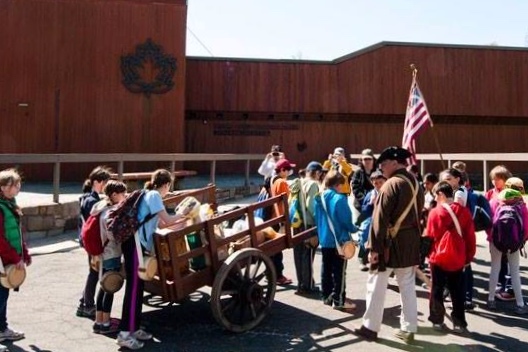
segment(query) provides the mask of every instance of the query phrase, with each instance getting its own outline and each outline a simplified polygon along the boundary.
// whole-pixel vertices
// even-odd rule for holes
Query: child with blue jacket
[[[370,176],[370,181],[374,187],[374,188],[367,193],[363,200],[361,207],[361,213],[363,220],[359,227],[360,235],[359,239],[360,251],[359,260],[360,258],[360,269],[363,271],[368,271],[368,253],[365,247],[366,243],[367,243],[371,225],[374,206],[377,196],[381,187],[385,182],[386,178],[381,171],[374,171]]]
[[[324,183],[325,189],[321,195],[316,197],[315,202],[315,219],[318,229],[318,233],[322,256],[322,261],[321,279],[323,300],[324,304],[332,306],[338,310],[350,310],[355,308],[354,304],[346,302],[346,274],[347,260],[338,254],[336,246],[336,240],[340,244],[351,240],[350,233],[358,231],[356,227],[352,222],[352,215],[350,207],[348,205],[347,196],[343,192],[343,188],[346,182],[345,177],[336,170],[330,170],[325,178]],[[333,232],[329,224],[330,220],[333,225]]]

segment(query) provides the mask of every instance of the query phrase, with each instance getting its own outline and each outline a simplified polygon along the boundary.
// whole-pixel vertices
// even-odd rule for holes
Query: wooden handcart
[[[158,274],[154,280],[145,282],[145,290],[167,302],[180,302],[192,293],[205,286],[211,286],[211,307],[213,315],[217,322],[228,330],[235,332],[244,332],[257,326],[267,315],[273,302],[276,290],[276,273],[270,256],[287,248],[291,248],[316,234],[315,227],[293,235],[288,216],[275,217],[259,225],[255,224],[254,212],[260,208],[274,206],[281,203],[288,209],[286,194],[226,212],[203,222],[175,230],[159,230],[155,235],[155,243],[158,265]],[[183,192],[165,199],[165,205],[169,207],[177,205],[187,196],[193,196],[202,203],[209,203],[212,208],[216,210],[215,185],[199,189]],[[243,217],[247,219],[249,227],[226,238],[219,237],[219,229],[227,222],[231,222]],[[263,241],[261,231],[269,227],[279,225],[284,230],[274,238]],[[200,236],[201,244],[197,248],[189,249],[185,247],[186,239],[190,236]],[[202,265],[191,265],[195,262]]]

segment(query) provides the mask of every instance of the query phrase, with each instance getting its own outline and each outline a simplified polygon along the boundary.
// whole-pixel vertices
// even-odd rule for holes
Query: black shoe
[[[354,333],[358,336],[363,338],[367,340],[368,341],[376,341],[378,337],[377,334],[377,332],[371,330],[362,325],[361,328],[357,329],[354,329]]]
[[[471,301],[466,301],[464,304],[464,308],[466,311],[470,311],[474,310],[475,306]]]
[[[306,288],[301,287],[297,289],[295,293],[296,295],[305,296],[315,296],[321,293],[318,287],[310,288],[312,289]]]
[[[80,306],[77,308],[76,315],[79,317],[84,317],[93,319],[95,318],[96,308],[95,306],[89,307],[84,306]]]
[[[119,327],[116,325],[109,324],[109,325],[100,324],[99,327],[99,334],[108,335],[117,334],[119,331]]]

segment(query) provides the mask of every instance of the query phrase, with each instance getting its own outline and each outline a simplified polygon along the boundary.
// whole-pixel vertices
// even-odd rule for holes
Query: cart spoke
[[[234,289],[226,289],[221,291],[220,296],[237,296],[239,294],[238,290]]]
[[[211,296],[211,302],[215,319],[226,328],[235,332],[242,332],[251,329],[260,323],[269,312],[275,293],[275,282],[272,264],[267,255],[256,249],[243,249],[226,261],[217,274]]]
[[[256,319],[257,315],[257,313],[255,307],[253,303],[250,303],[250,309],[251,315],[253,319]]]
[[[235,266],[234,267],[235,271],[235,275],[238,275],[239,277],[243,277],[242,269],[239,262],[235,262]]]
[[[262,263],[262,261],[261,259],[257,259],[257,261],[255,265],[254,264],[254,269],[252,275],[251,274],[251,279],[255,279],[258,272]],[[257,279],[256,281],[258,281]]]
[[[236,286],[240,285],[240,281],[239,277],[236,276],[236,274],[232,274],[227,276],[227,280],[228,280],[233,284]]]
[[[244,317],[245,317],[246,308],[246,304],[243,304],[243,303],[239,305],[240,309],[239,317],[239,321],[241,324],[245,321]]]
[[[251,265],[252,257],[249,255],[247,259],[247,261],[244,266],[244,275],[243,277],[245,281],[249,280]]]
[[[238,302],[238,299],[229,299],[226,305],[222,307],[222,312],[226,313],[232,309],[233,307],[233,310],[236,306]]]
[[[266,272],[262,272],[261,274],[255,277],[255,282],[259,282],[266,276]]]

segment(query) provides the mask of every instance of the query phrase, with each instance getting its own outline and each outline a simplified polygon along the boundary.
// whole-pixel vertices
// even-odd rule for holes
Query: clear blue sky
[[[298,58],[310,60],[331,60],[382,41],[420,42],[426,43],[489,45],[495,43],[501,46],[527,46],[528,24],[528,0],[384,0],[188,0],[187,55],[196,56],[287,59]]]

